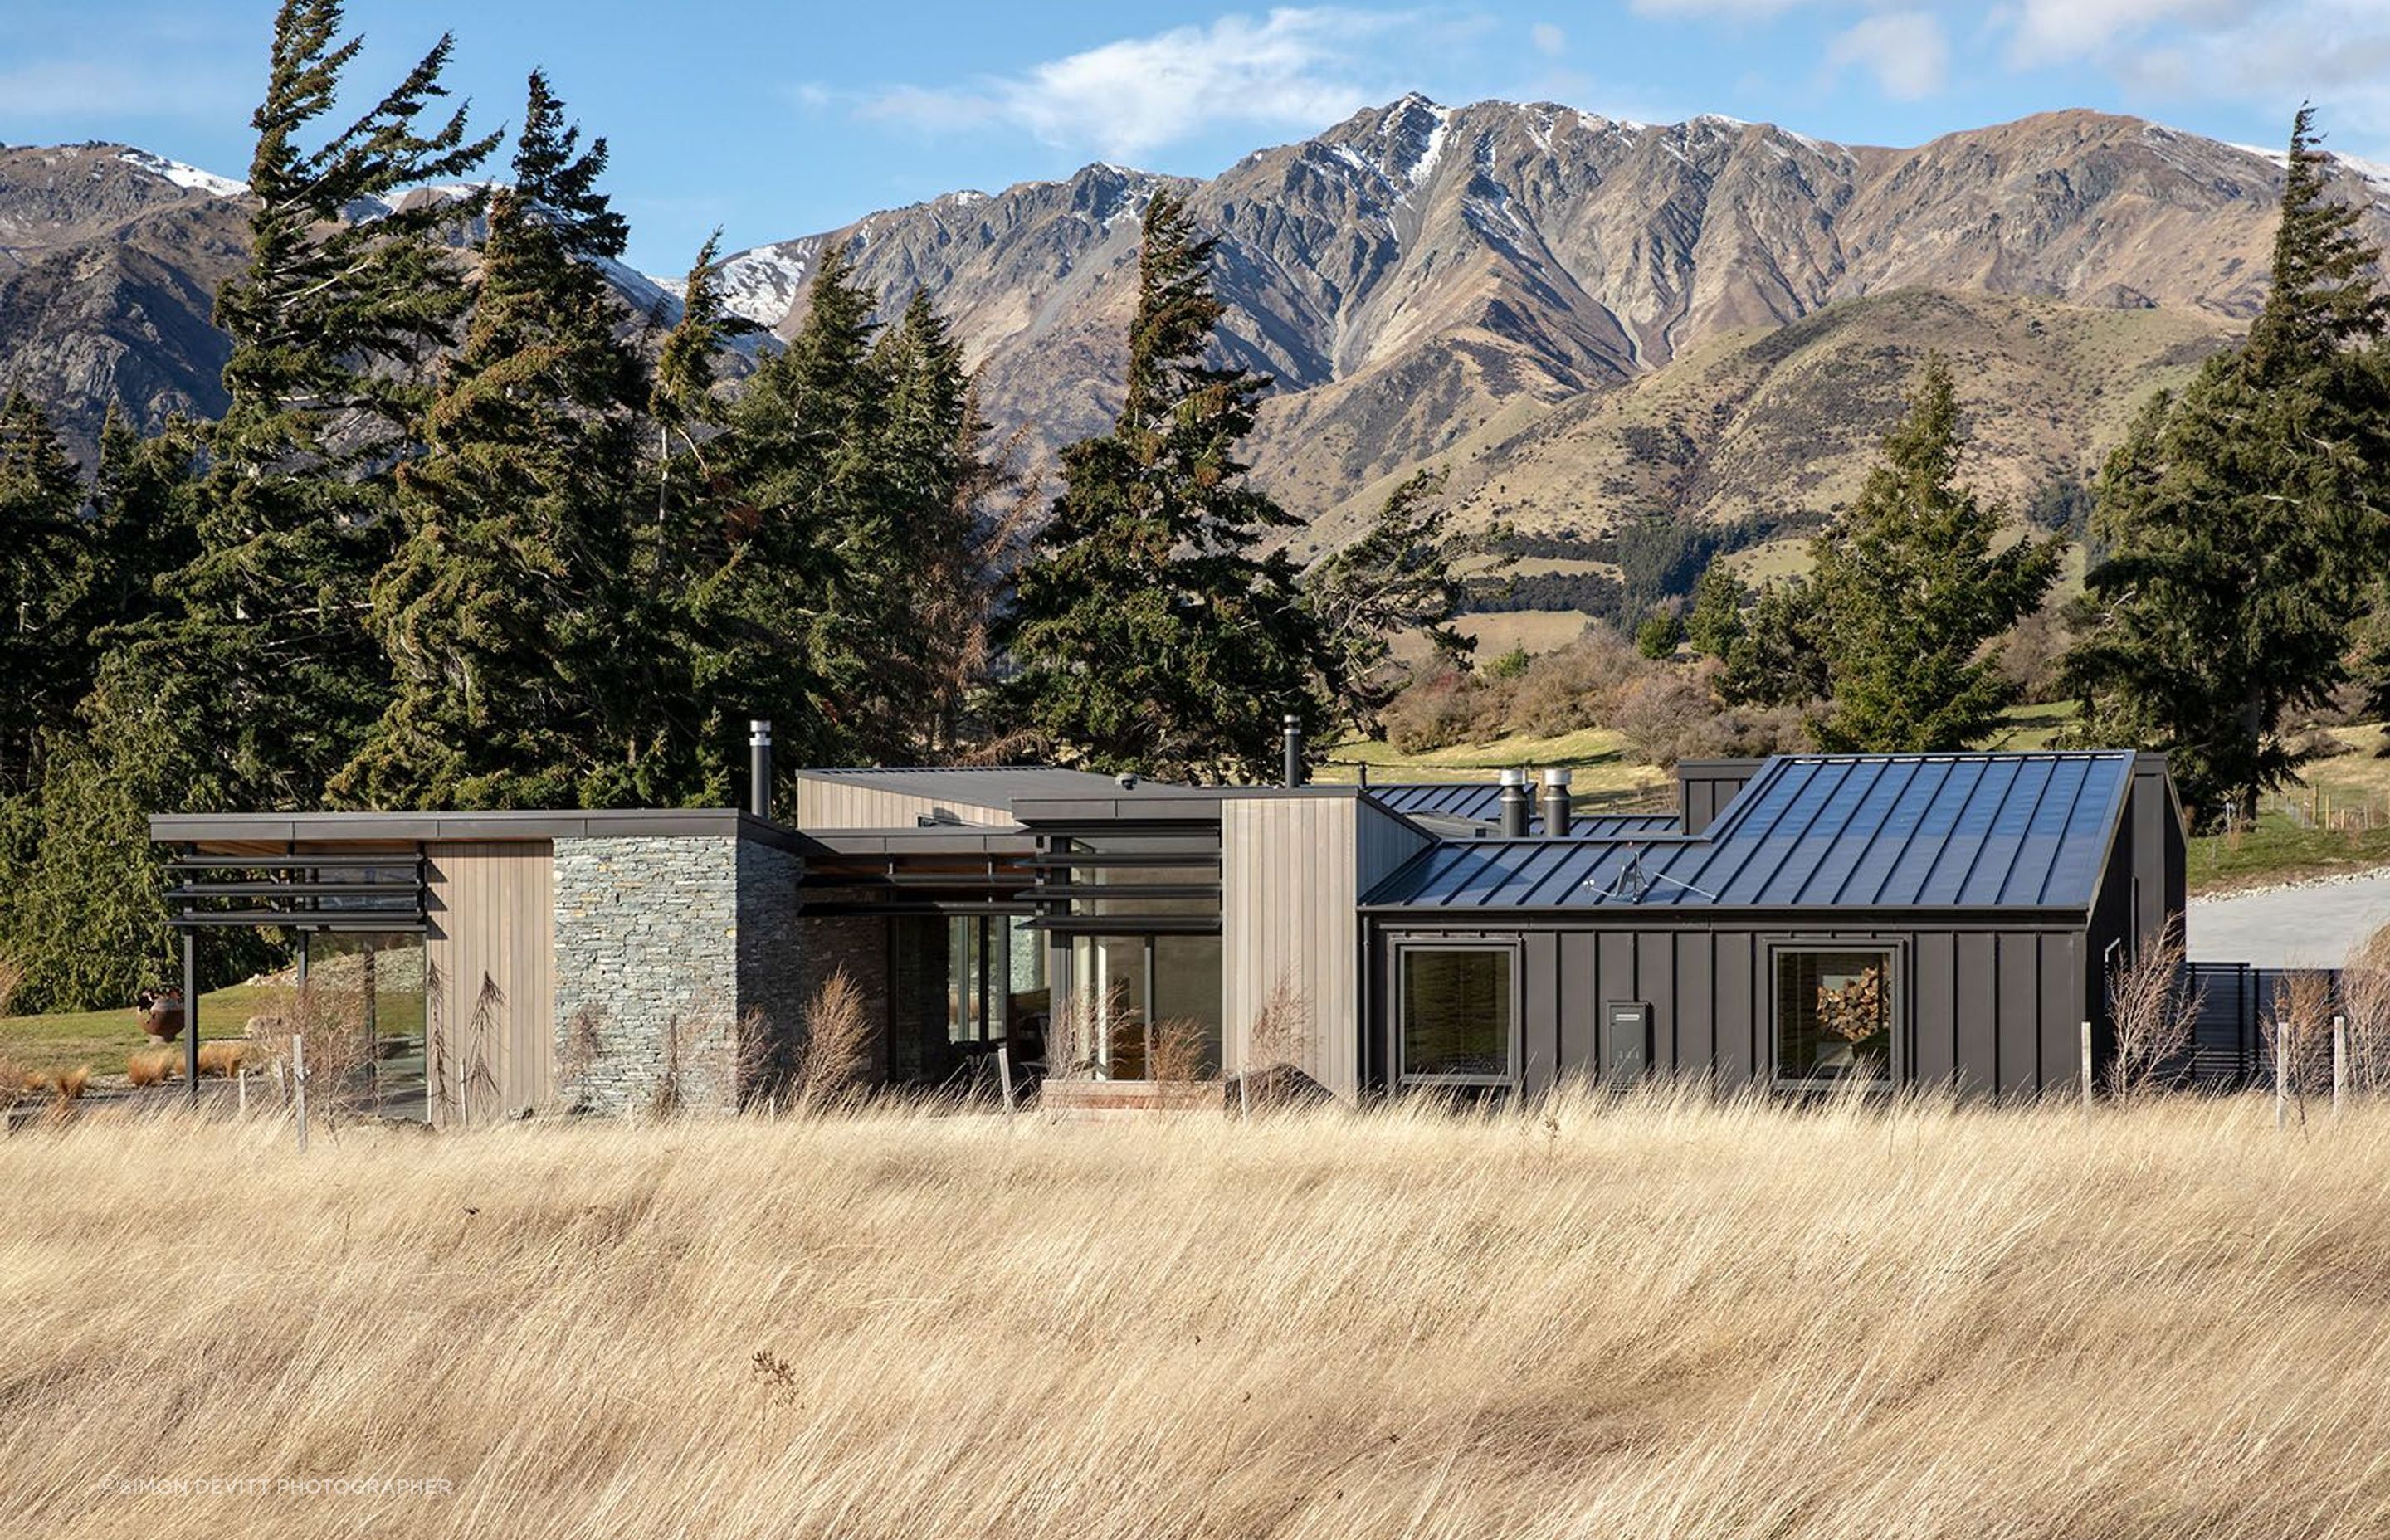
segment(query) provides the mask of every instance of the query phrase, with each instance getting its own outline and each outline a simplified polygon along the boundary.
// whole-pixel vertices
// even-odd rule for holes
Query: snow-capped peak
[[[124,162],[163,178],[180,187],[196,190],[218,198],[235,198],[246,195],[250,188],[246,183],[222,176],[142,150],[127,148],[120,156]]]
[[[725,309],[766,327],[776,327],[788,316],[796,293],[818,254],[819,237],[804,237],[741,250],[723,260],[716,271]]]

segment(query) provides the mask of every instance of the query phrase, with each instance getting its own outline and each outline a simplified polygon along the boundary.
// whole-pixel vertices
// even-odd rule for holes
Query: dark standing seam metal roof
[[[1771,759],[1707,830],[1698,836],[1574,832],[1568,840],[1454,840],[1423,851],[1367,895],[1368,907],[1523,909],[1628,906],[1771,908],[2088,908],[2130,790],[2134,756],[2122,752],[1890,756],[1783,756]],[[1627,896],[1630,863],[1643,877],[1639,900]]]
[[[1471,782],[1372,784],[1366,789],[1368,794],[1390,810],[1405,815],[1459,819],[1495,828],[1500,821],[1500,786]],[[1675,814],[1604,814],[1574,815],[1570,830],[1572,838],[1626,837],[1674,833],[1682,826]],[[1540,833],[1542,821],[1536,811],[1539,789],[1531,785],[1526,789],[1530,804],[1530,830]]]

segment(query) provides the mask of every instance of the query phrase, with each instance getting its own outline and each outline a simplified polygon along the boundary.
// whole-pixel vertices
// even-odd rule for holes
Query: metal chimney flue
[[[1283,758],[1283,782],[1288,788],[1300,787],[1304,783],[1304,735],[1297,716],[1291,712],[1284,715],[1282,721]]]
[[[1499,771],[1499,827],[1502,837],[1510,840],[1527,836],[1530,808],[1525,770],[1511,766]]]
[[[1553,767],[1542,771],[1541,807],[1545,836],[1564,839],[1570,832],[1572,822],[1571,772],[1567,768]]]
[[[772,724],[766,719],[751,719],[750,755],[750,789],[749,811],[757,818],[768,820],[772,817]]]

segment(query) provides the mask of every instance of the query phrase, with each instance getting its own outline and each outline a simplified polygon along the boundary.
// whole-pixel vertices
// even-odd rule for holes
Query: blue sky
[[[837,225],[868,212],[956,189],[1061,175],[1095,159],[1200,176],[1413,88],[1452,104],[1490,96],[1541,99],[1650,122],[1715,111],[1847,141],[1913,145],[1940,133],[2073,105],[2131,112],[2239,142],[2277,145],[2299,99],[2318,101],[2335,148],[2390,161],[2390,0],[1627,0],[1594,6],[1549,0],[1281,6],[961,0],[790,5],[728,0],[634,5],[607,0],[352,0],[348,19],[368,45],[352,78],[360,107],[447,27],[458,37],[455,83],[487,125],[518,119],[523,72],[542,64],[581,120],[614,143],[613,194],[634,224],[632,261],[649,271],[677,272],[716,224],[732,249]],[[0,138],[14,144],[118,138],[212,171],[241,174],[273,6],[269,0],[0,0]]]

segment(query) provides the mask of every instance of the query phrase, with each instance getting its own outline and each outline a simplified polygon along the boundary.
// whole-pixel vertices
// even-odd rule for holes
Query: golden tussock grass
[[[0,1231],[0,1473],[11,1522],[44,1534],[1022,1537],[2375,1537],[2390,1531],[2390,1107],[2277,1136],[2265,1100],[2156,1099],[2082,1124],[2075,1110],[1789,1109],[1656,1095],[1618,1104],[1571,1096],[1490,1116],[1424,1109],[1085,1124],[879,1111],[781,1121],[535,1123],[439,1136],[356,1125],[296,1155],[285,1126],[152,1120],[21,1134],[1,1145],[13,1217]],[[430,1495],[147,1495],[114,1483],[201,1479],[449,1482]]]
[[[202,1075],[230,1076],[238,1073],[245,1059],[248,1045],[240,1041],[222,1040],[200,1043],[198,1055],[199,1068]]]
[[[148,1052],[129,1054],[126,1060],[126,1073],[129,1084],[135,1088],[161,1084],[174,1078],[182,1056],[173,1049],[160,1049]]]

